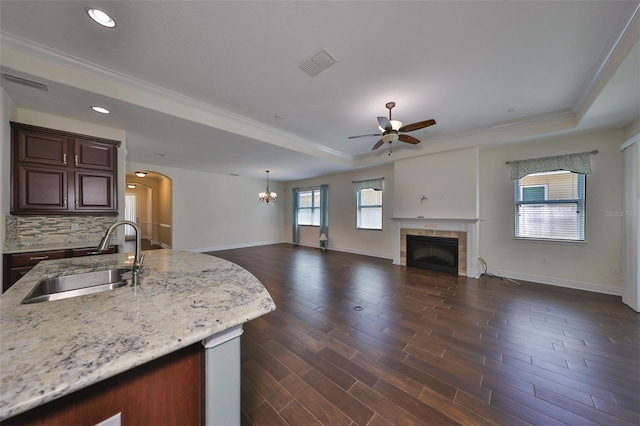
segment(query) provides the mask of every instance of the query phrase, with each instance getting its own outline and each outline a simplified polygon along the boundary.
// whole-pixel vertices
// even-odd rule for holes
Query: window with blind
[[[312,189],[299,191],[298,196],[298,208],[297,212],[298,222],[299,225],[316,226],[320,226],[320,188],[316,188]]]
[[[369,188],[357,189],[357,229],[365,229],[382,230],[382,191]]]
[[[585,241],[585,187],[586,181],[585,174],[562,171],[549,171],[551,172],[532,173],[514,181],[515,215],[515,238],[522,238],[548,240]]]

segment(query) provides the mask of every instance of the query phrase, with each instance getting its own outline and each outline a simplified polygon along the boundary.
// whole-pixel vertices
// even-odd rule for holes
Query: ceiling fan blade
[[[392,126],[389,120],[385,117],[377,117],[378,122],[381,128],[383,128],[385,131],[392,130]]]
[[[400,141],[412,144],[417,144],[421,142],[420,140],[416,138],[409,135],[402,134],[398,136]]]
[[[372,151],[377,149],[384,144],[384,140],[382,139],[381,139],[373,146]]]
[[[348,137],[348,139],[360,138],[363,137],[378,136],[382,136],[382,134],[381,133],[378,133],[374,134],[368,134],[364,135],[352,136]]]
[[[434,125],[436,121],[432,119],[428,120],[409,124],[402,127],[397,131],[401,132],[409,132],[413,131]]]

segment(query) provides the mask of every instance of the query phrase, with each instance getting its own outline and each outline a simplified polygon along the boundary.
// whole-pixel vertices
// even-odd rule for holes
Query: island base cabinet
[[[2,425],[95,425],[120,413],[121,425],[201,425],[205,424],[204,399],[204,349],[199,343],[187,347],[118,375],[4,421]]]

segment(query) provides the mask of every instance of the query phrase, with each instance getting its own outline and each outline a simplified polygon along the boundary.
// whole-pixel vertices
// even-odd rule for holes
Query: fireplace
[[[425,269],[443,272],[458,275],[458,238],[435,237],[414,235],[406,235],[406,260],[407,266],[413,266]]]
[[[395,227],[395,243],[394,264],[407,266],[406,245],[406,237],[412,235],[458,239],[458,275],[478,278],[479,274],[477,262],[477,243],[476,239],[478,219],[471,219],[459,218],[455,219],[427,218],[417,217],[419,218],[391,218]]]

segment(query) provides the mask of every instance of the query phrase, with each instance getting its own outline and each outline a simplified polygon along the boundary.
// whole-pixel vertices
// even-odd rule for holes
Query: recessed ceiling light
[[[105,27],[112,28],[116,25],[114,20],[108,14],[101,10],[92,8],[87,10],[88,15],[97,23]]]
[[[136,185],[134,184],[127,184],[127,187],[130,189],[135,189],[136,187]]]
[[[147,174],[147,173],[142,171],[139,171],[135,172],[135,175],[140,178],[144,178]]]
[[[96,112],[98,113],[105,114],[110,114],[110,110],[109,110],[106,108],[99,106],[92,106],[91,109]]]
[[[160,157],[165,157],[165,154],[160,153],[156,153],[155,156]]]

